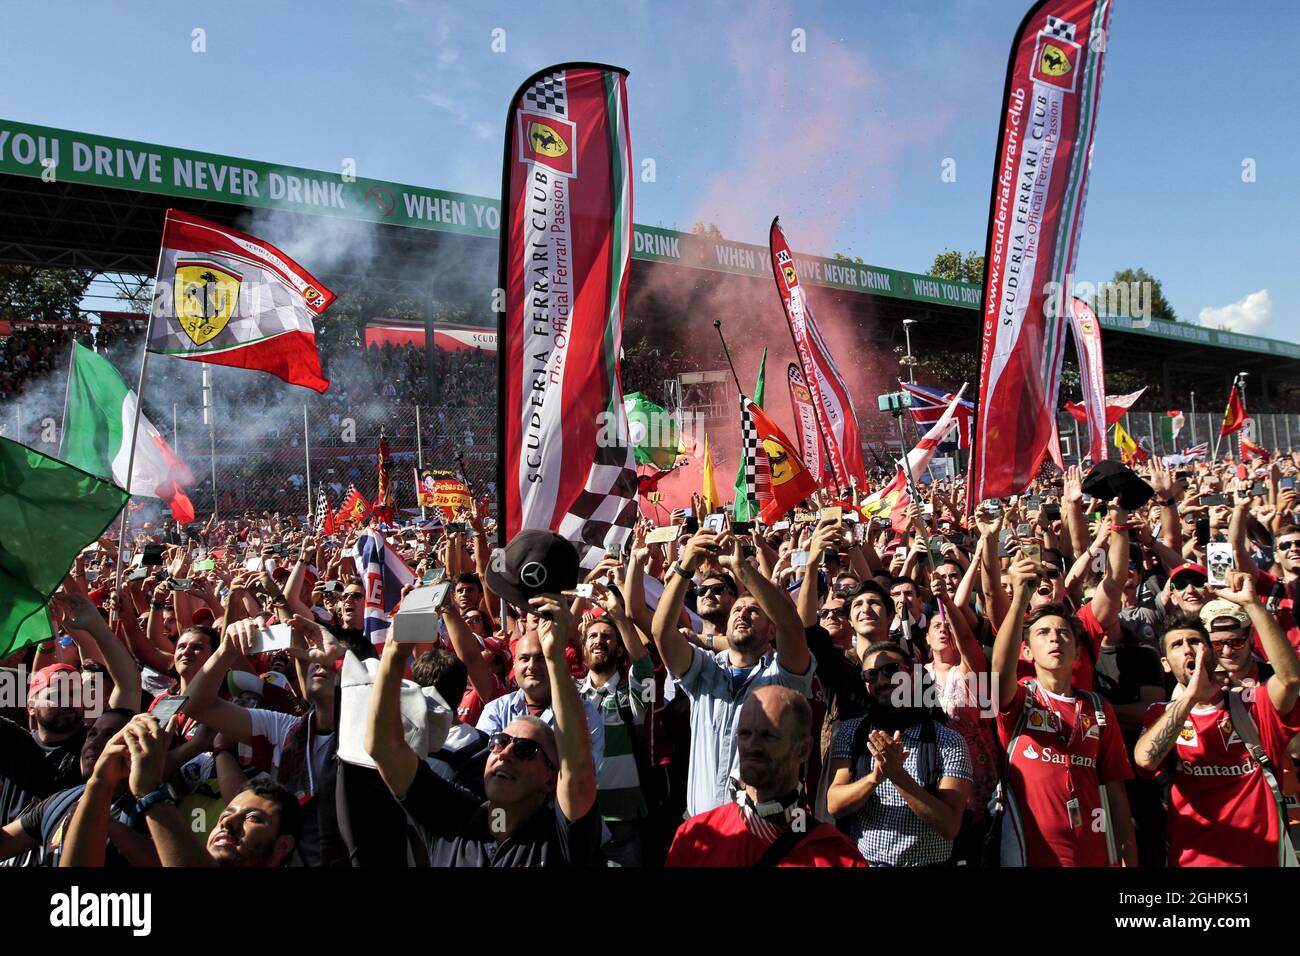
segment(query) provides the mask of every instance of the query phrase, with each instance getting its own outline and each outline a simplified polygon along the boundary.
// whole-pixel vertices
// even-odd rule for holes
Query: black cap
[[[1131,510],[1140,506],[1153,498],[1155,493],[1152,487],[1131,470],[1119,463],[1108,460],[1096,464],[1081,483],[1082,491],[1097,499],[1109,501],[1118,497],[1120,506],[1127,510]]]
[[[488,588],[511,604],[523,610],[528,610],[530,598],[546,593],[557,594],[574,588],[579,579],[579,556],[573,544],[558,534],[542,530],[526,530],[519,533],[506,547],[501,561],[495,558],[489,562],[486,578]]]

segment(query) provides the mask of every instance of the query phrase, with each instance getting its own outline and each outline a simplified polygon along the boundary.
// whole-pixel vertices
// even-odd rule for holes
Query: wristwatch
[[[1171,507],[1175,505],[1176,499],[1174,498],[1167,499],[1156,499],[1158,504],[1163,507]]]
[[[168,783],[164,783],[136,801],[135,812],[137,816],[141,816],[152,807],[160,803],[176,805],[178,801],[178,796],[174,788]]]
[[[694,574],[693,572],[689,571],[677,561],[675,560],[671,566],[670,570],[680,575],[688,581],[693,580]]]

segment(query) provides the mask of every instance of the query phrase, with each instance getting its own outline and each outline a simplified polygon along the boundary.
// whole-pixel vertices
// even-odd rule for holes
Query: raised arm
[[[371,695],[365,746],[389,789],[399,800],[405,797],[417,772],[420,758],[404,739],[400,709],[400,686],[410,653],[410,645],[389,640],[385,644]]]
[[[1276,617],[1268,611],[1256,594],[1253,575],[1240,571],[1233,571],[1227,576],[1228,586],[1212,589],[1217,597],[1230,601],[1246,610],[1274,672],[1267,684],[1270,699],[1279,714],[1285,716],[1291,713],[1300,695],[1300,660]]]
[[[187,688],[190,699],[185,703],[184,712],[198,722],[235,741],[248,743],[252,736],[252,723],[248,711],[236,704],[219,698],[219,691],[231,666],[242,656],[246,656],[257,625],[255,621],[243,620],[228,626],[223,640]]]
[[[158,801],[144,812],[151,838],[156,846],[159,860],[164,867],[209,867],[215,865],[203,844],[193,831],[187,817],[173,804]],[[124,739],[131,756],[131,765],[128,783],[131,794],[138,800],[157,789],[162,784],[169,736],[152,715],[135,716],[123,731]]]
[[[1128,512],[1116,503],[1111,508],[1111,526],[1105,571],[1092,599],[1092,611],[1101,628],[1107,629],[1117,621],[1122,602],[1124,584],[1127,579],[1130,549],[1128,533],[1117,529],[1128,523]]]
[[[692,586],[694,574],[709,548],[717,549],[716,535],[701,530],[690,539],[681,557],[668,572],[663,591],[653,617],[651,635],[668,672],[678,679],[687,672],[692,660],[691,646],[678,629],[678,621],[684,606],[687,590]]]
[[[108,673],[114,684],[108,703],[109,708],[127,708],[133,711],[138,710],[141,698],[141,678],[139,669],[128,651],[110,630],[96,607],[72,580],[67,579],[64,586],[65,595],[61,600],[56,596],[62,607],[65,625],[84,632],[98,645]]]
[[[797,608],[801,626],[807,628],[816,625],[819,603],[818,584],[823,552],[834,544],[839,536],[841,528],[840,519],[823,519],[818,524],[808,547],[808,557],[797,601]]]
[[[484,703],[488,702],[497,696],[498,685],[491,667],[483,658],[478,640],[470,630],[454,603],[449,600],[444,605],[441,612],[453,651],[465,666],[470,686]],[[457,702],[449,701],[454,708]]]
[[[569,672],[565,651],[574,631],[574,620],[560,596],[544,594],[531,599],[530,604],[543,618],[539,627],[539,637],[546,662],[552,693],[551,704],[555,721],[555,734],[560,766],[556,794],[557,805],[568,821],[575,822],[587,815],[596,801],[596,774],[587,719],[577,688]]]
[[[993,650],[992,671],[998,682],[999,700],[1005,703],[1012,700],[1016,690],[1017,680],[1017,667],[1022,639],[1024,617],[1042,571],[1041,566],[1026,558],[1017,556],[1007,573],[1013,589],[1009,607],[999,626]]]
[[[786,593],[760,574],[756,566],[743,556],[739,539],[734,538],[730,541],[732,548],[730,554],[724,554],[721,559],[722,566],[731,571],[739,582],[743,582],[764,613],[776,627],[776,652],[779,665],[792,674],[801,675],[808,673],[812,661],[805,632],[794,604]]]

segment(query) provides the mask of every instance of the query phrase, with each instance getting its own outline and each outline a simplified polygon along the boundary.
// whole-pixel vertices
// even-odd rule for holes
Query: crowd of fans
[[[473,510],[437,526],[324,534],[270,510],[137,534],[120,585],[110,536],[82,555],[49,607],[58,638],[0,661],[28,679],[27,709],[0,723],[0,856],[12,865],[469,866],[1271,866],[1293,864],[1294,762],[1300,726],[1300,628],[1293,613],[1300,571],[1296,481],[1300,456],[1277,453],[1271,462],[1151,463],[1045,476],[1022,496],[967,506],[962,480],[933,482],[902,510],[884,516],[824,493],[773,524],[741,524],[697,506],[664,527],[642,518],[624,548],[583,569],[574,546],[550,532],[524,531],[498,553],[488,546],[493,522]],[[390,615],[373,587],[381,549],[393,550],[415,577]]]

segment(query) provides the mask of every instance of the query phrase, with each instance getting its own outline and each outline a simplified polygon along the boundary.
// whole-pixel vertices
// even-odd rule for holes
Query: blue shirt
[[[475,727],[488,734],[504,731],[505,727],[518,718],[528,716],[528,711],[523,689],[497,698],[485,705]],[[599,712],[591,702],[580,698],[584,709],[591,738],[594,768],[598,778],[602,767],[604,751],[604,724]],[[554,729],[555,719],[553,709],[549,707],[537,716]]]

